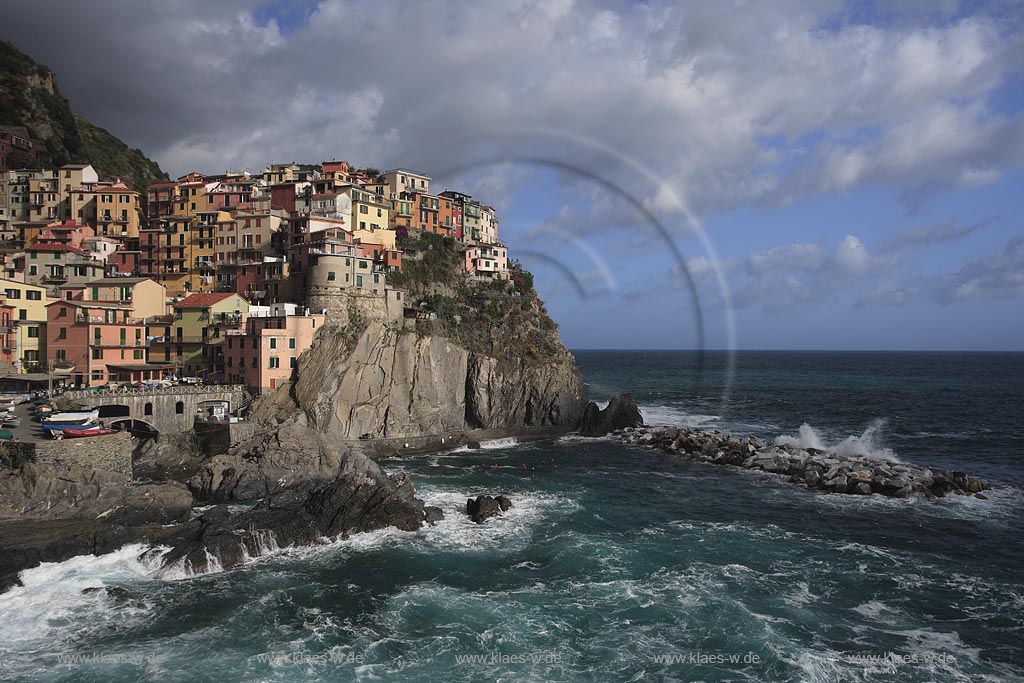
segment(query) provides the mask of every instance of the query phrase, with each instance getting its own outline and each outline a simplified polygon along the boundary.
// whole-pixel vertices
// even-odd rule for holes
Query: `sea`
[[[316,547],[277,550],[234,570],[189,577],[164,574],[133,545],[103,557],[80,557],[26,571],[23,586],[0,595],[0,680],[11,681],[711,681],[1022,681],[1024,671],[1024,353],[647,352],[577,351],[590,396],[602,403],[621,391],[631,392],[649,424],[685,425],[966,472],[991,484],[985,499],[959,495],[933,500],[826,494],[791,485],[784,477],[691,462],[609,437],[518,443],[511,439],[484,443],[483,448],[389,460],[386,469],[410,473],[422,498],[445,509],[445,521],[414,533],[386,529]],[[515,507],[479,526],[461,513],[469,496],[506,493]]]

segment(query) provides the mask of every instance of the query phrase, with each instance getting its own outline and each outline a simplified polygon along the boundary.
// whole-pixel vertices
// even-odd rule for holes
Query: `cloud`
[[[769,313],[788,313],[797,309],[833,301],[843,295],[865,279],[894,268],[896,261],[893,256],[880,252],[871,252],[857,236],[848,234],[829,250],[823,244],[799,243],[754,252],[745,259],[742,272],[730,272],[730,284],[733,290],[733,301],[736,308],[758,306]]]
[[[271,160],[319,161],[336,156],[362,164],[452,168],[481,159],[540,154],[606,176],[662,214],[692,208],[702,215],[748,202],[781,203],[870,184],[887,184],[916,203],[938,190],[992,182],[1024,161],[1024,120],[1013,99],[1003,96],[1022,71],[1024,34],[1019,13],[988,6],[966,15],[887,8],[869,25],[854,19],[847,5],[796,0],[782,8],[775,4],[677,3],[656,0],[622,9],[599,2],[415,3],[322,1],[275,21],[272,9],[240,0],[136,3],[97,0],[87,3],[8,3],[0,33],[55,69],[76,110],[150,153],[174,175],[195,168],[215,172],[227,167],[258,167]],[[513,135],[520,131],[561,131],[562,135]]]
[[[996,221],[999,217],[990,217],[963,227],[957,228],[951,221],[947,219],[932,227],[915,227],[904,230],[893,235],[880,247],[884,251],[894,251],[913,248],[932,246],[938,244],[957,241],[987,227]]]
[[[987,258],[973,259],[941,284],[935,292],[935,298],[939,303],[948,304],[959,302],[1024,299],[1024,233],[1011,238],[1002,252]]]

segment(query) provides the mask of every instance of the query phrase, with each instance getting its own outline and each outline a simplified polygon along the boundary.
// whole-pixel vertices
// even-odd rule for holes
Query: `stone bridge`
[[[67,400],[90,409],[100,408],[100,419],[109,424],[125,418],[144,423],[162,434],[184,433],[193,429],[198,414],[208,414],[203,408],[217,402],[227,402],[227,414],[234,414],[248,406],[252,398],[243,385],[206,386],[179,385],[170,387],[148,388],[127,387],[112,389],[66,391],[62,396]]]

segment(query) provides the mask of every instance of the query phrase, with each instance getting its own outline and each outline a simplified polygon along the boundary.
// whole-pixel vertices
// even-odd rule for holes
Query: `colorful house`
[[[194,293],[174,305],[174,318],[164,326],[163,334],[153,334],[159,329],[150,324],[150,362],[174,363],[184,376],[212,376],[221,371],[223,360],[221,346],[228,331],[240,328],[248,314],[248,303],[236,293]]]
[[[75,385],[100,386],[112,378],[107,364],[141,363],[145,361],[147,342],[143,320],[135,318],[132,305],[109,302],[58,300],[47,304],[46,349],[47,357],[57,362],[60,367],[72,367],[71,377]]]
[[[282,315],[248,318],[244,332],[227,335],[224,347],[226,381],[233,384],[244,384],[252,390],[258,392],[276,388],[288,382],[297,366],[297,357],[311,346],[316,333],[324,324],[325,315],[307,313],[303,315]]]

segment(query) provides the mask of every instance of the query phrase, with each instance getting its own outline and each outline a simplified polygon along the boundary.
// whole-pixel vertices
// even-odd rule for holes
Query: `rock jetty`
[[[899,498],[913,497],[939,498],[951,493],[985,498],[982,492],[990,487],[962,472],[934,469],[922,466],[852,455],[839,455],[815,449],[804,449],[786,445],[770,444],[754,437],[740,438],[715,431],[686,428],[660,427],[627,427],[613,432],[626,442],[655,448],[693,461],[762,471],[788,477],[792,483],[827,492],[866,495],[875,494]]]

